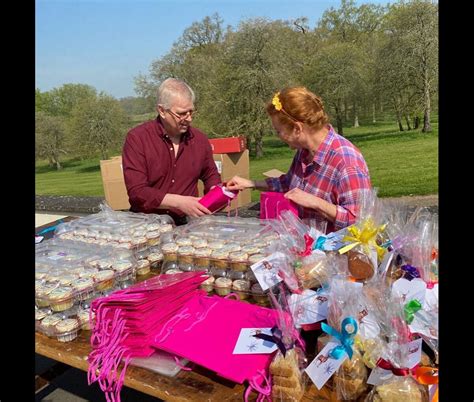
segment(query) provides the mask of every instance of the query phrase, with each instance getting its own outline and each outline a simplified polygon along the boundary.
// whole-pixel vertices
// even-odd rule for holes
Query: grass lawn
[[[393,197],[407,195],[425,195],[438,193],[438,125],[436,121],[432,125],[433,131],[427,134],[417,131],[399,132],[396,123],[379,123],[367,125],[357,128],[344,128],[344,135],[360,149],[368,164],[373,186],[379,188],[379,197]],[[48,167],[47,163],[42,162],[36,163],[36,194],[45,195],[104,196],[100,171],[99,158],[80,161],[74,158],[64,161],[64,167],[60,172]],[[251,155],[250,168],[250,175],[252,179],[263,179],[262,173],[273,168],[286,172],[291,163],[294,153],[274,135],[270,135],[264,139],[264,157],[256,158]],[[252,191],[252,200],[257,201],[260,194],[256,191]]]

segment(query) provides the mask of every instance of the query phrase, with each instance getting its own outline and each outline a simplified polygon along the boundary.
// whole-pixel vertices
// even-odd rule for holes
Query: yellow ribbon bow
[[[347,252],[358,245],[362,245],[366,254],[369,255],[371,247],[376,249],[379,260],[383,259],[386,249],[380,246],[376,242],[376,238],[377,234],[385,229],[386,224],[377,227],[370,217],[362,222],[361,227],[354,225],[350,226],[346,229],[351,235],[345,235],[341,241],[351,243],[339,249],[339,253],[342,254]]]

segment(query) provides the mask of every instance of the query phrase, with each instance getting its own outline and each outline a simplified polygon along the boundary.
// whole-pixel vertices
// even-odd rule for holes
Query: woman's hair
[[[168,109],[171,107],[173,98],[178,97],[182,97],[187,98],[194,103],[195,99],[195,94],[191,87],[183,81],[179,79],[175,78],[166,78],[160,85],[157,91],[157,104],[162,104],[164,108]]]
[[[273,116],[277,116],[280,123],[289,128],[293,128],[296,121],[304,123],[316,130],[318,130],[325,126],[329,121],[329,117],[324,110],[323,104],[321,98],[302,86],[296,87],[288,87],[275,94],[270,102],[267,103],[266,108],[268,115]]]

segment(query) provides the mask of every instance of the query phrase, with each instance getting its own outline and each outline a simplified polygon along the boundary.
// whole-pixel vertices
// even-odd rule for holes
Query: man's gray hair
[[[182,97],[190,99],[194,104],[195,98],[195,94],[191,87],[182,80],[175,78],[166,78],[160,85],[157,91],[157,104],[161,104],[166,109],[171,108],[172,104],[173,98],[178,97]]]

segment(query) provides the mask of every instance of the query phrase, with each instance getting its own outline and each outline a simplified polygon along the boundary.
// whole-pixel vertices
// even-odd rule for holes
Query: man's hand
[[[234,176],[233,178],[226,183],[226,187],[230,190],[243,190],[249,188],[254,188],[256,184],[252,181],[238,176]]]
[[[185,214],[191,217],[197,217],[201,216],[212,213],[209,210],[199,202],[200,198],[191,196],[178,196],[175,206]]]

